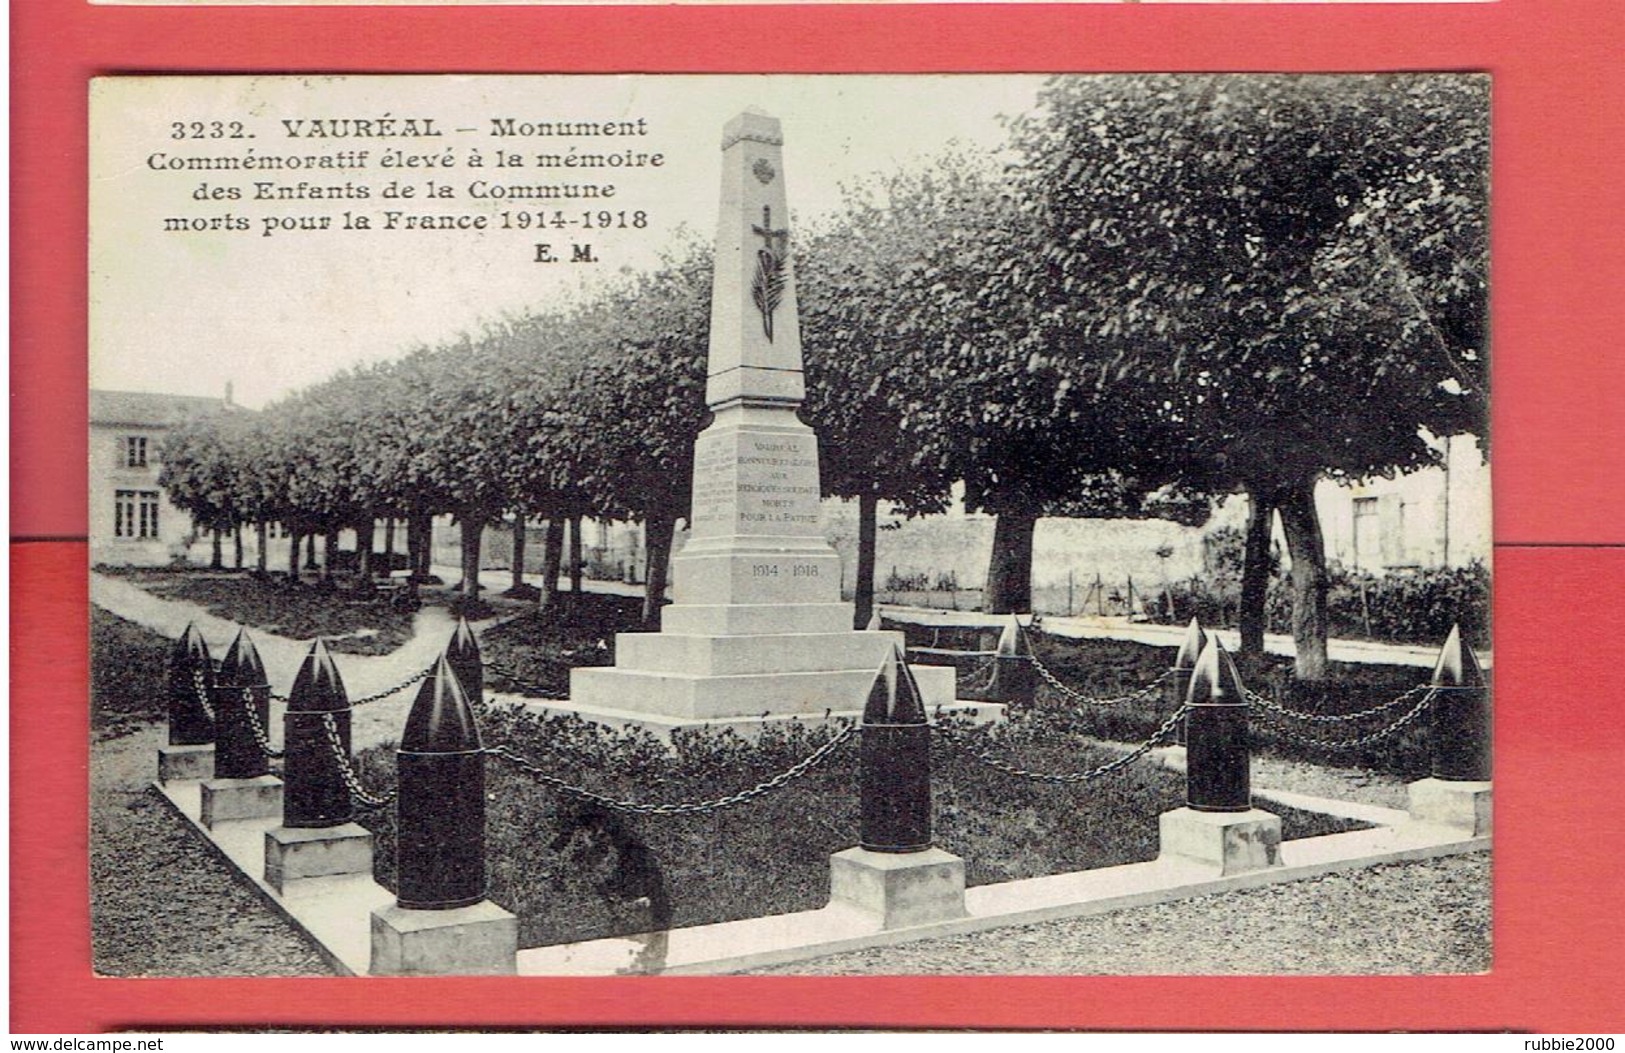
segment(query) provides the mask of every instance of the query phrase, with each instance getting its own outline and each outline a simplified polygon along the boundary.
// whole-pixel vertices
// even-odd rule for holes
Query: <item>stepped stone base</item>
[[[525,711],[543,715],[569,715],[612,729],[634,727],[670,744],[675,732],[686,730],[730,731],[746,741],[754,741],[766,728],[791,723],[810,728],[831,724],[857,724],[861,719],[861,710],[832,711],[827,718],[822,711],[815,714],[755,714],[744,716],[698,720],[667,716],[616,708],[582,706],[569,701],[527,700],[518,703]],[[977,724],[1004,720],[1006,707],[999,704],[960,700],[941,707],[941,713],[967,717]]]
[[[904,635],[899,632],[860,632],[849,629],[839,632],[736,635],[683,634],[671,632],[616,635],[617,667],[630,670],[714,677],[768,673],[777,674],[864,669],[877,671],[893,648],[904,646]]]
[[[1221,876],[1280,866],[1281,822],[1277,816],[1256,808],[1241,812],[1202,812],[1186,807],[1160,814],[1161,858],[1179,857],[1217,866]]]
[[[853,907],[879,918],[883,930],[933,923],[966,917],[964,861],[938,847],[911,853],[881,853],[855,847],[831,856],[831,904]]]
[[[860,712],[881,664],[877,658],[875,665],[849,669],[739,675],[714,675],[653,671],[625,668],[580,668],[572,670],[570,705],[586,709],[641,713],[690,722],[771,715],[821,716],[828,710],[839,714]],[[936,706],[951,706],[954,702],[955,673],[952,669],[914,667],[914,672],[928,710]]]
[[[373,833],[356,823],[346,823],[334,827],[316,828],[277,828],[265,832],[264,853],[264,877],[267,884],[281,893],[289,882],[307,878],[354,874],[371,874],[373,861]]]
[[[1487,836],[1491,833],[1492,783],[1485,781],[1453,781],[1430,778],[1408,784],[1409,814],[1418,821],[1435,822],[1469,831],[1472,836]]]
[[[836,633],[852,631],[853,606],[843,603],[675,604],[661,609],[661,634],[741,635],[787,633]]]
[[[517,917],[485,899],[471,906],[446,910],[411,910],[394,904],[374,910],[371,916],[371,975],[398,976],[471,975],[514,975],[517,970]]]
[[[166,745],[158,748],[158,780],[165,783],[174,781],[207,779],[212,776],[214,764],[214,744],[195,745]]]
[[[283,782],[275,776],[264,775],[247,779],[208,779],[201,785],[201,823],[207,828],[221,822],[246,819],[264,819],[281,815]]]

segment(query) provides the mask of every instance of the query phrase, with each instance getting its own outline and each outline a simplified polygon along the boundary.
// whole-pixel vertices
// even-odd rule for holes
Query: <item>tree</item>
[[[1012,267],[1009,278],[1039,304],[1040,325],[1028,337],[1035,350],[1064,349],[1056,364],[1097,400],[1123,407],[1139,435],[1132,463],[1137,474],[1212,493],[1241,488],[1254,504],[1254,541],[1278,509],[1293,561],[1293,625],[1299,677],[1316,680],[1325,674],[1325,554],[1312,501],[1317,480],[1409,470],[1434,460],[1422,429],[1441,434],[1483,427],[1487,383],[1484,317],[1487,189],[1487,80],[1461,76],[1246,76],[1058,77],[1044,90],[1040,112],[1014,129],[1030,210],[1043,235],[1041,253]]]
[[[667,581],[667,571],[676,522],[690,514],[694,442],[708,417],[704,397],[712,268],[710,251],[692,243],[666,259],[654,273],[631,278],[607,290],[596,303],[573,317],[583,362],[578,392],[572,399],[581,418],[592,423],[583,438],[581,485],[592,497],[591,512],[644,522],[648,567],[643,614],[645,625],[655,626]]]
[[[190,513],[196,528],[210,531],[214,537],[212,565],[220,566],[219,533],[233,528],[242,520],[229,423],[231,414],[220,412],[188,419],[166,435],[160,455],[163,463],[158,482],[166,491],[171,502]]]
[[[807,396],[802,413],[819,436],[822,494],[859,500],[859,533],[855,587],[854,627],[867,626],[873,610],[878,501],[885,500],[907,515],[941,511],[947,505],[953,480],[944,459],[931,457],[918,431],[924,420],[924,383],[909,370],[907,343],[898,314],[909,307],[897,294],[899,276],[916,263],[922,244],[942,228],[941,195],[933,192],[940,175],[902,173],[849,192],[844,214],[794,244]]]

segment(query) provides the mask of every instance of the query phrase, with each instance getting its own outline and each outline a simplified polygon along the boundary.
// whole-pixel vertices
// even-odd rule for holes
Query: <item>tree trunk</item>
[[[1246,529],[1238,619],[1240,634],[1240,652],[1246,654],[1263,654],[1266,625],[1267,592],[1270,574],[1269,555],[1276,499],[1274,492],[1263,487],[1248,489],[1249,517]]]
[[[854,589],[854,629],[866,629],[874,610],[877,520],[878,497],[872,493],[862,493],[859,498],[859,509],[857,562]]]
[[[333,563],[337,548],[337,529],[329,528],[323,532],[322,538],[321,577],[322,582],[331,582],[333,578]]]
[[[463,597],[470,601],[477,599],[479,587],[478,580],[480,568],[481,542],[484,525],[484,516],[471,511],[465,511],[460,520],[462,581],[460,590]]]
[[[539,608],[544,610],[554,603],[558,590],[558,580],[561,568],[564,534],[564,520],[555,515],[548,519],[544,547],[541,590],[539,600]]]
[[[234,568],[240,571],[243,567],[244,557],[244,551],[242,523],[234,523],[233,531],[234,549]]]
[[[645,546],[646,574],[642,621],[646,628],[657,629],[659,624],[659,612],[667,586],[670,554],[673,545],[675,526],[675,517],[663,514],[650,516],[645,525]]]
[[[433,517],[427,514],[419,513],[416,517],[416,531],[419,538],[419,542],[413,570],[419,581],[426,581],[430,578],[432,571],[433,545]]]
[[[300,579],[300,552],[302,540],[302,536],[298,530],[290,527],[287,531],[290,543],[288,564],[290,583],[297,583]]]
[[[1328,622],[1327,601],[1328,583],[1324,541],[1314,502],[1314,478],[1309,478],[1282,489],[1279,510],[1291,560],[1292,612],[1292,632],[1296,652],[1295,675],[1299,680],[1318,681],[1326,678]]]
[[[409,514],[405,519],[408,583],[414,585],[420,581],[419,572],[419,551],[422,544],[421,534],[417,517]]]
[[[516,513],[513,530],[511,587],[515,590],[521,589],[524,583],[523,579],[526,542],[526,516],[522,513]]]
[[[210,565],[211,569],[223,569],[222,531],[215,527],[211,532],[211,560]]]
[[[392,515],[385,518],[383,559],[381,571],[382,575],[387,577],[392,574],[394,569],[393,561],[395,546],[396,518]]]
[[[579,594],[582,590],[582,553],[583,549],[581,535],[583,516],[577,515],[570,519],[570,544],[569,577],[572,594]]]
[[[306,555],[304,568],[308,570],[318,568],[316,553],[316,533],[313,532],[306,536]]]
[[[376,527],[375,521],[371,516],[361,518],[355,527],[357,555],[357,578],[363,584],[370,583],[373,571],[373,545]]]
[[[256,562],[258,571],[263,575],[268,571],[268,530],[267,523],[263,520],[258,520],[255,525],[256,530],[257,552]]]
[[[1031,581],[1034,535],[1037,515],[1022,513],[1004,513],[997,516],[991,556],[984,594],[984,605],[988,613],[1028,613],[1031,609]]]

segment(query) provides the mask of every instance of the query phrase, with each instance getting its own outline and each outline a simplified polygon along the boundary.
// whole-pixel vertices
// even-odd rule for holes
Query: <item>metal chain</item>
[[[484,669],[492,673],[503,677],[531,695],[546,701],[570,701],[570,695],[568,689],[561,693],[555,689],[547,688],[517,675],[515,671],[487,662]]]
[[[666,816],[708,813],[749,801],[779,788],[804,775],[855,735],[857,727],[848,725],[791,768],[746,790],[721,798],[698,802],[652,804],[617,799],[573,785],[547,773],[539,766],[515,753],[507,746],[490,747],[483,751],[515,765],[544,784],[564,793],[603,807],[632,814]]]
[[[283,751],[272,748],[264,727],[261,722],[253,701],[253,687],[244,687],[241,696],[245,712],[247,716],[251,731],[261,752],[271,759],[284,757]]]
[[[1421,685],[1427,692],[1411,709],[1381,730],[1352,739],[1334,742],[1319,739],[1277,727],[1271,729],[1272,733],[1295,743],[1335,751],[1347,751],[1366,746],[1395,734],[1411,723],[1429,707],[1436,697],[1438,691],[1430,685]]]
[[[374,797],[366,791],[353,767],[340,735],[335,717],[330,713],[322,713],[321,719],[327,743],[341,778],[354,802],[364,811],[370,811],[387,806],[395,800],[398,791],[392,790],[383,797]]]
[[[380,700],[395,694],[425,679],[433,673],[435,667],[431,665],[423,670],[414,674],[406,680],[392,687],[365,697],[350,701],[351,707],[363,705]],[[273,691],[269,696],[271,700],[281,703],[287,703],[291,701],[290,697]]]
[[[390,688],[359,699],[351,700],[349,704],[352,708],[380,700],[395,694],[425,679],[434,673],[435,667],[431,665],[400,683]]]
[[[1114,697],[1093,697],[1085,695],[1066,686],[1034,655],[1028,656],[1042,679],[1053,689],[1069,700],[1093,706],[1116,706],[1144,700],[1157,694],[1166,680],[1174,674],[1172,669],[1165,670],[1149,683],[1125,695]]]
[[[983,690],[991,687],[996,679],[997,659],[988,659],[971,672],[960,678],[959,683],[960,688],[966,690]]]
[[[199,705],[212,724],[216,719],[214,710],[208,696],[208,692],[202,668],[194,668],[192,675],[192,681],[197,700]]]
[[[981,763],[1011,776],[1055,784],[1076,784],[1095,779],[1120,769],[1137,760],[1162,743],[1186,714],[1190,707],[1181,705],[1155,731],[1151,737],[1127,754],[1082,772],[1066,773],[1047,773],[1023,769],[978,750],[962,739],[957,730],[941,724],[933,725],[943,732],[948,741],[963,750]]]
[[[1315,714],[1291,709],[1246,688],[1242,689],[1249,702],[1258,706],[1269,714],[1312,723],[1337,724],[1352,722],[1393,709],[1411,700],[1419,694],[1432,690],[1430,684],[1422,683],[1411,688],[1393,699],[1370,708],[1352,713],[1331,715],[1327,714]]]

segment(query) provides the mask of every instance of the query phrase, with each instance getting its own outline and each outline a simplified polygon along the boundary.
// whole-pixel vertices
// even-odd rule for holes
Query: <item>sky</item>
[[[395,358],[418,344],[436,345],[505,315],[562,305],[619,271],[657,267],[661,252],[686,238],[715,236],[723,124],[747,106],[781,119],[793,232],[840,207],[844,187],[869,176],[927,164],[953,143],[996,150],[1006,139],[1003,118],[1031,110],[1041,78],[1014,75],[620,76],[482,77],[435,75],[416,77],[121,77],[92,83],[90,376],[93,387],[219,397],[230,382],[236,403],[254,408],[355,365]],[[613,200],[546,204],[576,225],[566,230],[421,231],[399,229],[408,214],[485,216],[494,229],[501,213],[535,212],[535,203],[470,199],[470,184],[529,185],[561,178],[616,185]],[[432,120],[440,138],[290,138],[286,122],[385,117]],[[367,149],[367,166],[340,171],[202,171],[167,167],[201,158],[239,157],[315,156]],[[499,118],[525,122],[642,121],[646,134],[634,137],[571,139],[491,135]],[[661,166],[544,172],[531,161],[538,152],[566,153],[572,144],[580,152],[615,150],[662,154]],[[301,180],[320,187],[367,186],[369,198],[250,201],[262,181],[294,194]],[[568,260],[573,244],[591,244],[597,264],[535,263],[538,241]],[[165,231],[166,218],[204,225],[228,216],[249,220],[249,230]],[[449,145],[453,167],[383,168],[385,156],[443,158]],[[327,230],[264,232],[264,217],[329,223]],[[611,229],[582,230],[583,213],[611,212]],[[385,200],[380,195],[391,180],[415,189],[414,198]],[[524,167],[493,169],[496,150],[519,154]],[[374,220],[367,231],[341,229],[345,211]],[[453,188],[454,200],[424,200],[429,181]],[[381,229],[385,210],[403,213],[394,230]],[[467,165],[476,150],[487,166]],[[210,138],[239,132],[254,139]]]

